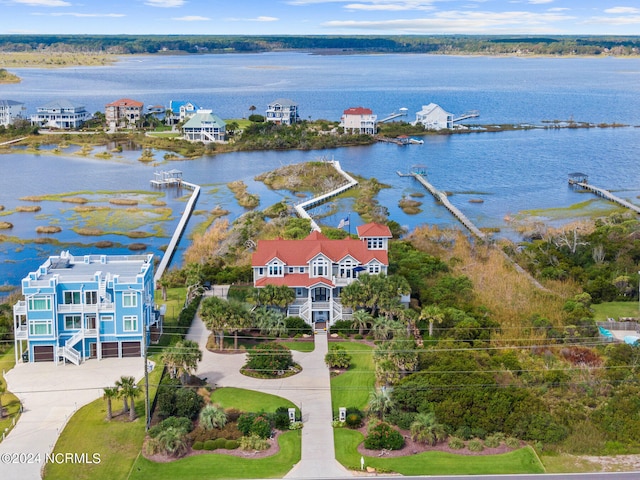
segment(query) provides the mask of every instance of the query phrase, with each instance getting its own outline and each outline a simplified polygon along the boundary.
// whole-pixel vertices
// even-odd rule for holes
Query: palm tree
[[[173,455],[178,456],[186,451],[188,447],[184,431],[175,427],[169,427],[162,430],[154,439],[160,449],[166,453]]]
[[[169,282],[168,278],[163,276],[163,277],[159,279],[158,284],[159,284],[161,288],[161,292],[163,301],[167,301],[167,289],[169,285]]]
[[[352,328],[357,329],[359,335],[363,335],[365,329],[367,329],[371,323],[373,319],[369,313],[364,310],[357,310],[353,315],[352,320],[353,320],[352,324]]]
[[[2,397],[6,391],[6,387],[4,385],[2,381],[0,381],[0,418],[4,418],[5,414],[4,409],[2,402]]]
[[[199,422],[202,427],[206,430],[210,430],[214,428],[221,428],[225,426],[227,421],[227,417],[226,413],[222,409],[210,404],[204,407],[201,411],[199,417]]]
[[[410,427],[412,440],[427,444],[433,446],[445,440],[447,436],[444,426],[438,422],[433,412],[419,413]]]
[[[429,321],[429,337],[433,337],[433,327],[434,323],[442,324],[444,318],[444,314],[440,308],[436,305],[429,305],[422,308],[419,319]]]
[[[116,384],[120,390],[119,394],[124,400],[124,404],[125,406],[123,412],[129,411],[129,417],[131,421],[135,420],[135,411],[134,400],[140,393],[140,391],[135,383],[135,378],[132,376],[121,376],[120,380],[117,381]],[[130,399],[130,409],[127,404],[127,403],[127,399]]]
[[[127,413],[129,411],[128,400],[128,396],[123,394],[123,392],[127,387],[127,383],[131,377],[121,376],[120,379],[115,382],[115,387],[118,392],[118,397],[123,398],[123,413]]]
[[[181,340],[171,348],[162,353],[162,359],[169,371],[171,378],[179,378],[184,382],[184,377],[194,374],[197,369],[198,362],[202,360],[202,353],[197,342],[189,340]]]
[[[368,404],[368,411],[382,420],[384,420],[385,415],[391,411],[395,406],[395,402],[391,396],[392,389],[390,388],[383,387],[379,389],[371,392]]]
[[[282,336],[286,334],[286,325],[285,318],[283,314],[274,310],[269,309],[265,307],[259,307],[254,312],[255,323],[263,335],[274,337]]]
[[[107,403],[107,419],[109,422],[112,418],[112,400],[118,398],[119,394],[118,387],[105,387],[103,397]]]

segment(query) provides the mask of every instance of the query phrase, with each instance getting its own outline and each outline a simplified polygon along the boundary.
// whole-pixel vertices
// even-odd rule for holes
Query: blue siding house
[[[30,362],[47,361],[61,362],[68,361],[77,365],[88,358],[130,357],[143,356],[150,339],[150,332],[160,332],[162,328],[160,313],[154,304],[153,255],[89,255],[75,257],[67,251],[52,257],[22,280],[22,292],[25,298],[14,305],[14,325],[16,361],[22,358]]]

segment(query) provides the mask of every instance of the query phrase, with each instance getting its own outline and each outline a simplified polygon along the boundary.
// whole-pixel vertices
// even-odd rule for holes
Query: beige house
[[[365,134],[374,135],[377,130],[377,116],[373,114],[371,109],[360,107],[353,107],[343,111],[340,126],[344,128],[345,132],[355,134]]]
[[[144,103],[127,98],[123,98],[110,103],[105,106],[105,115],[107,125],[113,130],[120,128],[134,128],[143,116]]]

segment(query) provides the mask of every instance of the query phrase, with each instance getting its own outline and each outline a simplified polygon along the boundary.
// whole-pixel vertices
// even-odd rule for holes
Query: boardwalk
[[[635,205],[620,198],[614,195],[609,191],[595,186],[585,182],[577,182],[570,179],[569,181],[570,185],[574,186],[578,186],[608,200],[618,204],[635,212],[640,214],[640,206]]]

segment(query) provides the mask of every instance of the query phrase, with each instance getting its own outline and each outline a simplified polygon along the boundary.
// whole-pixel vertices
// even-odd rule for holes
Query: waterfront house
[[[17,101],[11,100],[0,100],[0,125],[7,126],[13,124],[16,119],[24,118],[26,109],[23,103]]]
[[[138,101],[126,98],[122,98],[106,105],[105,108],[105,116],[107,125],[113,130],[120,128],[134,128],[143,116],[144,103]]]
[[[201,108],[191,101],[187,101],[171,100],[169,105],[169,109],[172,115],[167,119],[170,123],[174,124],[185,121],[195,115],[198,110]]]
[[[388,273],[388,241],[392,237],[389,227],[380,224],[370,223],[357,227],[358,239],[349,237],[341,240],[329,239],[318,231],[314,231],[302,240],[259,240],[252,258],[253,282],[255,287],[259,288],[269,285],[285,285],[295,290],[295,300],[288,308],[288,315],[301,317],[309,324],[325,323],[328,327],[337,321],[351,319],[352,310],[341,305],[340,296],[342,288],[355,281],[361,272],[372,274]]]
[[[73,129],[80,128],[84,122],[90,119],[92,115],[86,111],[84,106],[65,99],[61,99],[50,102],[43,106],[37,107],[37,113],[31,116],[31,123],[38,126],[43,127],[61,129]]]
[[[16,361],[21,357],[30,362],[51,361],[60,362],[68,361],[78,365],[86,358],[133,357],[143,356],[149,341],[150,335],[160,333],[162,326],[162,316],[154,304],[153,255],[87,255],[76,257],[64,250],[59,256],[52,256],[35,271],[28,274],[21,282],[24,299],[13,306]]]
[[[431,103],[422,107],[422,110],[416,113],[416,119],[413,123],[413,125],[422,124],[426,130],[452,129],[454,125],[454,118],[453,114],[447,112],[437,104]]]
[[[377,116],[373,114],[371,109],[360,107],[353,107],[343,111],[340,126],[344,128],[345,132],[355,134],[365,134],[374,135],[377,130]]]
[[[213,114],[211,110],[197,110],[199,111],[182,126],[183,138],[189,141],[199,141],[204,143],[221,142],[225,142],[226,129],[226,125],[224,121],[217,116]]]
[[[266,121],[284,125],[290,125],[295,123],[299,120],[298,109],[298,104],[289,99],[285,99],[281,98],[276,100],[268,105],[266,112]]]

